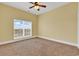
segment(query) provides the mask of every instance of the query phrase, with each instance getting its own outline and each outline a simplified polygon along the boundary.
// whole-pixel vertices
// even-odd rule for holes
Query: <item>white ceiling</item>
[[[44,8],[41,8],[40,11],[38,11],[35,9],[34,8],[30,9],[28,8],[33,5],[28,2],[1,2],[4,4],[17,8],[27,12],[29,12],[33,14],[39,15],[47,12],[52,10],[65,4],[68,4],[70,2],[41,2],[41,4],[44,4],[48,7]]]

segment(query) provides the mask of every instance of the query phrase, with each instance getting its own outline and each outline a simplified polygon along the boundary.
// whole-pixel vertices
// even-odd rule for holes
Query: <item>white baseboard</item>
[[[43,36],[39,36],[37,37],[41,38],[53,41],[65,44],[74,46],[78,47],[77,44],[67,42],[59,40],[58,40],[51,38]]]
[[[12,43],[19,41],[25,40],[28,39],[35,38],[37,36],[32,36],[23,38],[18,39],[20,38],[16,39],[15,39],[3,42],[0,42],[0,46],[1,45]]]
[[[12,43],[19,41],[25,40],[37,37],[42,38],[53,41],[66,44],[69,45],[75,46],[79,48],[77,45],[78,44],[75,44],[63,41],[54,39],[52,38],[47,37],[43,36],[32,36],[23,38],[18,39],[20,38],[11,40],[8,41],[2,42],[0,44],[1,45]]]

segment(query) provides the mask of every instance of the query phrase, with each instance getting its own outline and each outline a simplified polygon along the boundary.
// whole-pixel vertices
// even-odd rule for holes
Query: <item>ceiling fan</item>
[[[37,11],[40,11],[40,7],[46,8],[46,5],[43,5],[38,2],[29,2],[34,5],[28,8],[30,9],[33,8],[37,9]]]

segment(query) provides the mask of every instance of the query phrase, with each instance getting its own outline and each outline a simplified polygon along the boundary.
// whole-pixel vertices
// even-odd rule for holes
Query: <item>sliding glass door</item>
[[[26,21],[22,20],[14,19],[14,39],[19,38],[29,37],[32,36],[32,22],[30,21]]]

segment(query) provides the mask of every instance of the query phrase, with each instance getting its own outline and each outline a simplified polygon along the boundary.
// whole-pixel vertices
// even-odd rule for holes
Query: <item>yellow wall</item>
[[[33,24],[33,31],[32,29],[33,34],[31,35],[35,36],[37,35],[41,36],[48,37],[55,39],[69,42],[74,43],[76,44],[77,42],[77,3],[69,3],[69,4],[62,6],[46,13],[41,15],[37,16],[27,13],[24,11],[8,6],[4,5],[5,4],[0,4],[0,41],[12,40],[13,38],[13,19],[20,19],[31,20]]]
[[[39,17],[38,23],[39,21],[38,29],[38,33],[39,31],[38,35],[41,36],[47,37],[59,40],[63,41],[72,42],[70,43],[75,43],[76,45],[77,41],[77,3],[69,3],[69,4],[62,6],[51,11],[46,13],[39,16]]]
[[[12,7],[4,5],[0,3],[0,41],[4,41],[13,39],[13,19],[16,19],[14,18],[19,19],[31,20],[33,24],[33,36],[36,35],[37,35],[37,16],[27,13],[26,12]]]

